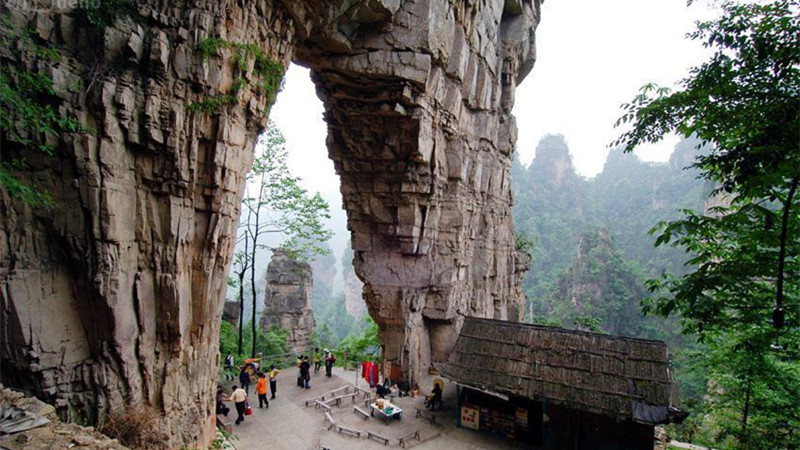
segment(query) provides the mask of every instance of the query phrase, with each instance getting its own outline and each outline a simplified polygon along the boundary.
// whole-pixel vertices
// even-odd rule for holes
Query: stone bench
[[[336,427],[336,425],[335,421],[330,413],[331,412],[325,412],[326,419],[329,424],[327,428],[327,430],[329,430],[334,427]]]
[[[358,393],[348,393],[350,394],[345,394],[338,396],[333,397],[329,399],[329,402],[334,400],[337,402],[337,406],[340,406],[339,402],[343,399],[350,397],[351,398],[353,403],[355,403],[355,398],[357,394]]]
[[[337,429],[340,434],[342,433],[346,433],[360,438],[362,431],[356,429],[350,428],[343,426],[339,425],[341,426],[337,426]]]
[[[436,424],[436,416],[430,412],[416,408],[416,413],[415,417],[419,418],[420,417],[421,417],[426,420],[431,424]]]
[[[361,393],[363,396],[363,398],[370,398],[372,394],[372,392],[368,390],[355,386],[354,387],[356,395],[357,393]]]
[[[335,397],[339,395],[343,394],[347,394],[351,386],[347,385],[331,391],[330,395],[331,397]],[[341,394],[340,393],[342,390]]]
[[[399,445],[404,448],[405,448],[407,441],[414,439],[421,441],[420,435],[420,431],[418,430],[413,432],[412,432],[399,438]]]
[[[358,407],[359,406],[354,406],[354,413],[363,416],[364,420],[368,420],[370,416],[370,414],[364,410]]]
[[[321,395],[323,396],[316,397],[312,399],[305,400],[305,406],[308,407],[311,403],[312,405],[314,404],[318,401],[325,401],[325,395]]]
[[[316,400],[315,405],[315,409],[317,408],[321,408],[325,410],[326,412],[331,410],[331,406],[330,406],[326,403],[319,400]]]
[[[390,439],[384,437],[372,432],[368,432],[368,439],[370,439],[374,440],[378,442],[382,442],[385,444],[383,445],[388,445]]]
[[[233,433],[233,425],[234,421],[233,420],[221,414],[216,414],[216,424],[219,429],[224,431],[228,433]]]

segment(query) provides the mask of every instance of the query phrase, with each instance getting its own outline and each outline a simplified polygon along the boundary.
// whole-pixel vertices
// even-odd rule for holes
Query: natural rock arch
[[[271,99],[254,68],[261,56],[287,65],[291,59],[309,67],[327,111],[329,153],[340,176],[359,278],[363,279],[369,311],[379,324],[386,357],[402,364],[406,377],[414,378],[434,359],[442,359],[455,338],[460,313],[517,320],[520,310],[519,276],[526,266],[525,256],[515,254],[509,174],[516,129],[511,112],[515,87],[531,68],[534,58],[533,33],[539,18],[539,0],[341,0],[328,2],[268,0],[199,2],[139,0],[137,20],[121,18],[105,29],[93,30],[48,0],[3,3],[3,11],[17,27],[35,29],[34,45],[56,47],[62,55],[59,61],[46,61],[34,52],[0,50],[3,66],[49,74],[62,113],[77,116],[95,132],[61,136],[56,157],[31,159],[27,176],[54,194],[53,210],[33,209],[0,194],[0,308],[2,383],[30,390],[75,418],[96,421],[105,407],[140,402],[161,410],[168,446],[203,445],[210,437],[219,325],[243,186],[257,135],[263,130]],[[197,47],[211,36],[225,40],[205,55]],[[17,153],[13,143],[4,142],[3,157]],[[235,89],[236,101],[225,100]]]

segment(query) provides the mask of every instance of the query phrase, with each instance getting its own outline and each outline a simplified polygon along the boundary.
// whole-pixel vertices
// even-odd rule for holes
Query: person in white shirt
[[[237,419],[235,423],[238,425],[243,421],[244,421],[244,417],[247,399],[247,394],[244,389],[237,387],[239,386],[234,385],[232,394],[229,399],[234,402],[238,415]]]

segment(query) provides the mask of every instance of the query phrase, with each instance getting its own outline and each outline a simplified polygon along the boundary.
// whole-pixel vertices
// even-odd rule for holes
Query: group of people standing
[[[320,352],[319,348],[315,348],[310,361],[308,355],[298,355],[297,360],[298,375],[297,384],[298,386],[306,389],[310,389],[311,369],[311,365],[313,362],[314,372],[317,375],[324,359],[326,376],[331,377],[332,375],[332,368],[336,360],[335,356],[326,348],[324,351],[324,357]]]
[[[259,400],[259,408],[269,408],[267,381],[269,381],[269,391],[271,391],[271,398],[275,399],[277,388],[277,376],[280,371],[272,364],[267,373],[261,371],[257,362],[248,363],[243,366],[239,375],[239,379],[240,385],[232,385],[232,394],[229,396],[225,395],[221,386],[218,386],[216,400],[216,413],[227,416],[230,409],[223,403],[226,401],[233,401],[237,412],[237,419],[235,423],[238,425],[244,420],[245,413],[248,407],[249,388],[255,377],[256,390]],[[233,362],[233,356],[229,354],[226,358],[226,368],[228,372],[234,371]]]

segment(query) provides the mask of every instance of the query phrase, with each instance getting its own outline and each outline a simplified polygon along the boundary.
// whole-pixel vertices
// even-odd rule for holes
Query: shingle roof
[[[537,400],[545,399],[549,402],[617,418],[628,418],[647,423],[662,423],[682,420],[686,415],[672,405],[677,402],[677,392],[669,365],[666,343],[658,341],[627,338],[498,320],[467,317],[448,362],[434,364],[442,376],[460,384],[491,391]]]

